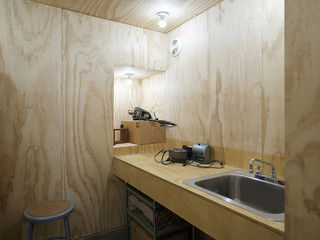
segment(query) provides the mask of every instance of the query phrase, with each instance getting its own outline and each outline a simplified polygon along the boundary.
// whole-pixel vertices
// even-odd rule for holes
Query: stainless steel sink
[[[270,182],[256,178],[255,175],[244,171],[233,171],[224,173],[211,175],[208,176],[184,180],[183,183],[198,189],[242,208],[248,210],[268,219],[274,221],[284,221],[284,209],[285,199],[284,186],[277,183]]]

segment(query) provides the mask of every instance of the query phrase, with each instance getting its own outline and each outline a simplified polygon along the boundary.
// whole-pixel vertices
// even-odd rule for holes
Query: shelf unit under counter
[[[153,223],[156,223],[157,212],[164,207],[151,198],[146,195],[129,184],[125,182],[126,188],[126,201],[127,209],[126,207],[127,217],[126,221],[127,235],[127,239],[129,239],[129,216],[144,229],[149,235],[153,237],[154,240],[161,238],[165,236],[185,229],[192,228],[191,224],[183,220],[180,222],[174,222],[158,230],[156,224],[152,224],[150,220],[138,209],[130,210],[128,206],[128,200],[129,194],[133,195],[152,209],[153,213]]]

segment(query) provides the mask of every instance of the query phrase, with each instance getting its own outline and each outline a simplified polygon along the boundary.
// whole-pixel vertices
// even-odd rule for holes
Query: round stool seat
[[[32,205],[24,211],[24,219],[29,222],[32,223],[44,223],[58,220],[59,219],[63,218],[68,215],[73,211],[74,207],[73,203],[71,201],[65,200],[49,200],[51,201],[46,201],[38,203]]]

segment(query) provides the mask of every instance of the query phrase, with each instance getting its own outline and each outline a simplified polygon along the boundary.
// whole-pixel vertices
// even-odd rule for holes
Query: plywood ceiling
[[[223,0],[88,0],[32,0],[34,1],[65,9],[114,21],[160,32],[167,33],[181,25],[187,21],[203,12],[222,1]],[[167,19],[167,28],[161,29],[158,25],[158,19],[156,13],[161,11],[165,11],[169,13],[169,17]]]

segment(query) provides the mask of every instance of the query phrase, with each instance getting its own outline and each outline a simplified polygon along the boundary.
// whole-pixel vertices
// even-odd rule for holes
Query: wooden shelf
[[[131,185],[127,185],[127,188],[128,192],[129,192],[135,196],[140,200],[146,204],[151,208],[153,208],[153,199],[152,199],[143,193],[136,189],[132,186]]]
[[[149,219],[146,218],[142,212],[137,209],[136,209],[132,211],[128,210],[128,213],[131,218],[135,221],[142,227],[153,237],[153,226],[149,220]],[[161,237],[177,231],[179,231],[186,228],[191,226],[188,222],[185,222],[181,223],[173,223],[169,225],[158,231],[157,232],[157,237]]]
[[[154,237],[154,227],[155,227],[151,222],[139,209],[131,210],[127,209],[127,214],[143,228],[146,232],[153,237]],[[156,232],[156,237],[161,237],[181,230],[186,228],[191,227],[191,224],[183,220],[183,221],[179,222],[175,222],[164,227]],[[152,199],[140,191],[136,189],[132,186],[128,184],[127,185],[127,191],[135,196],[140,200],[153,209],[155,207],[156,211],[160,209],[160,208],[164,208],[163,206],[157,203]]]

